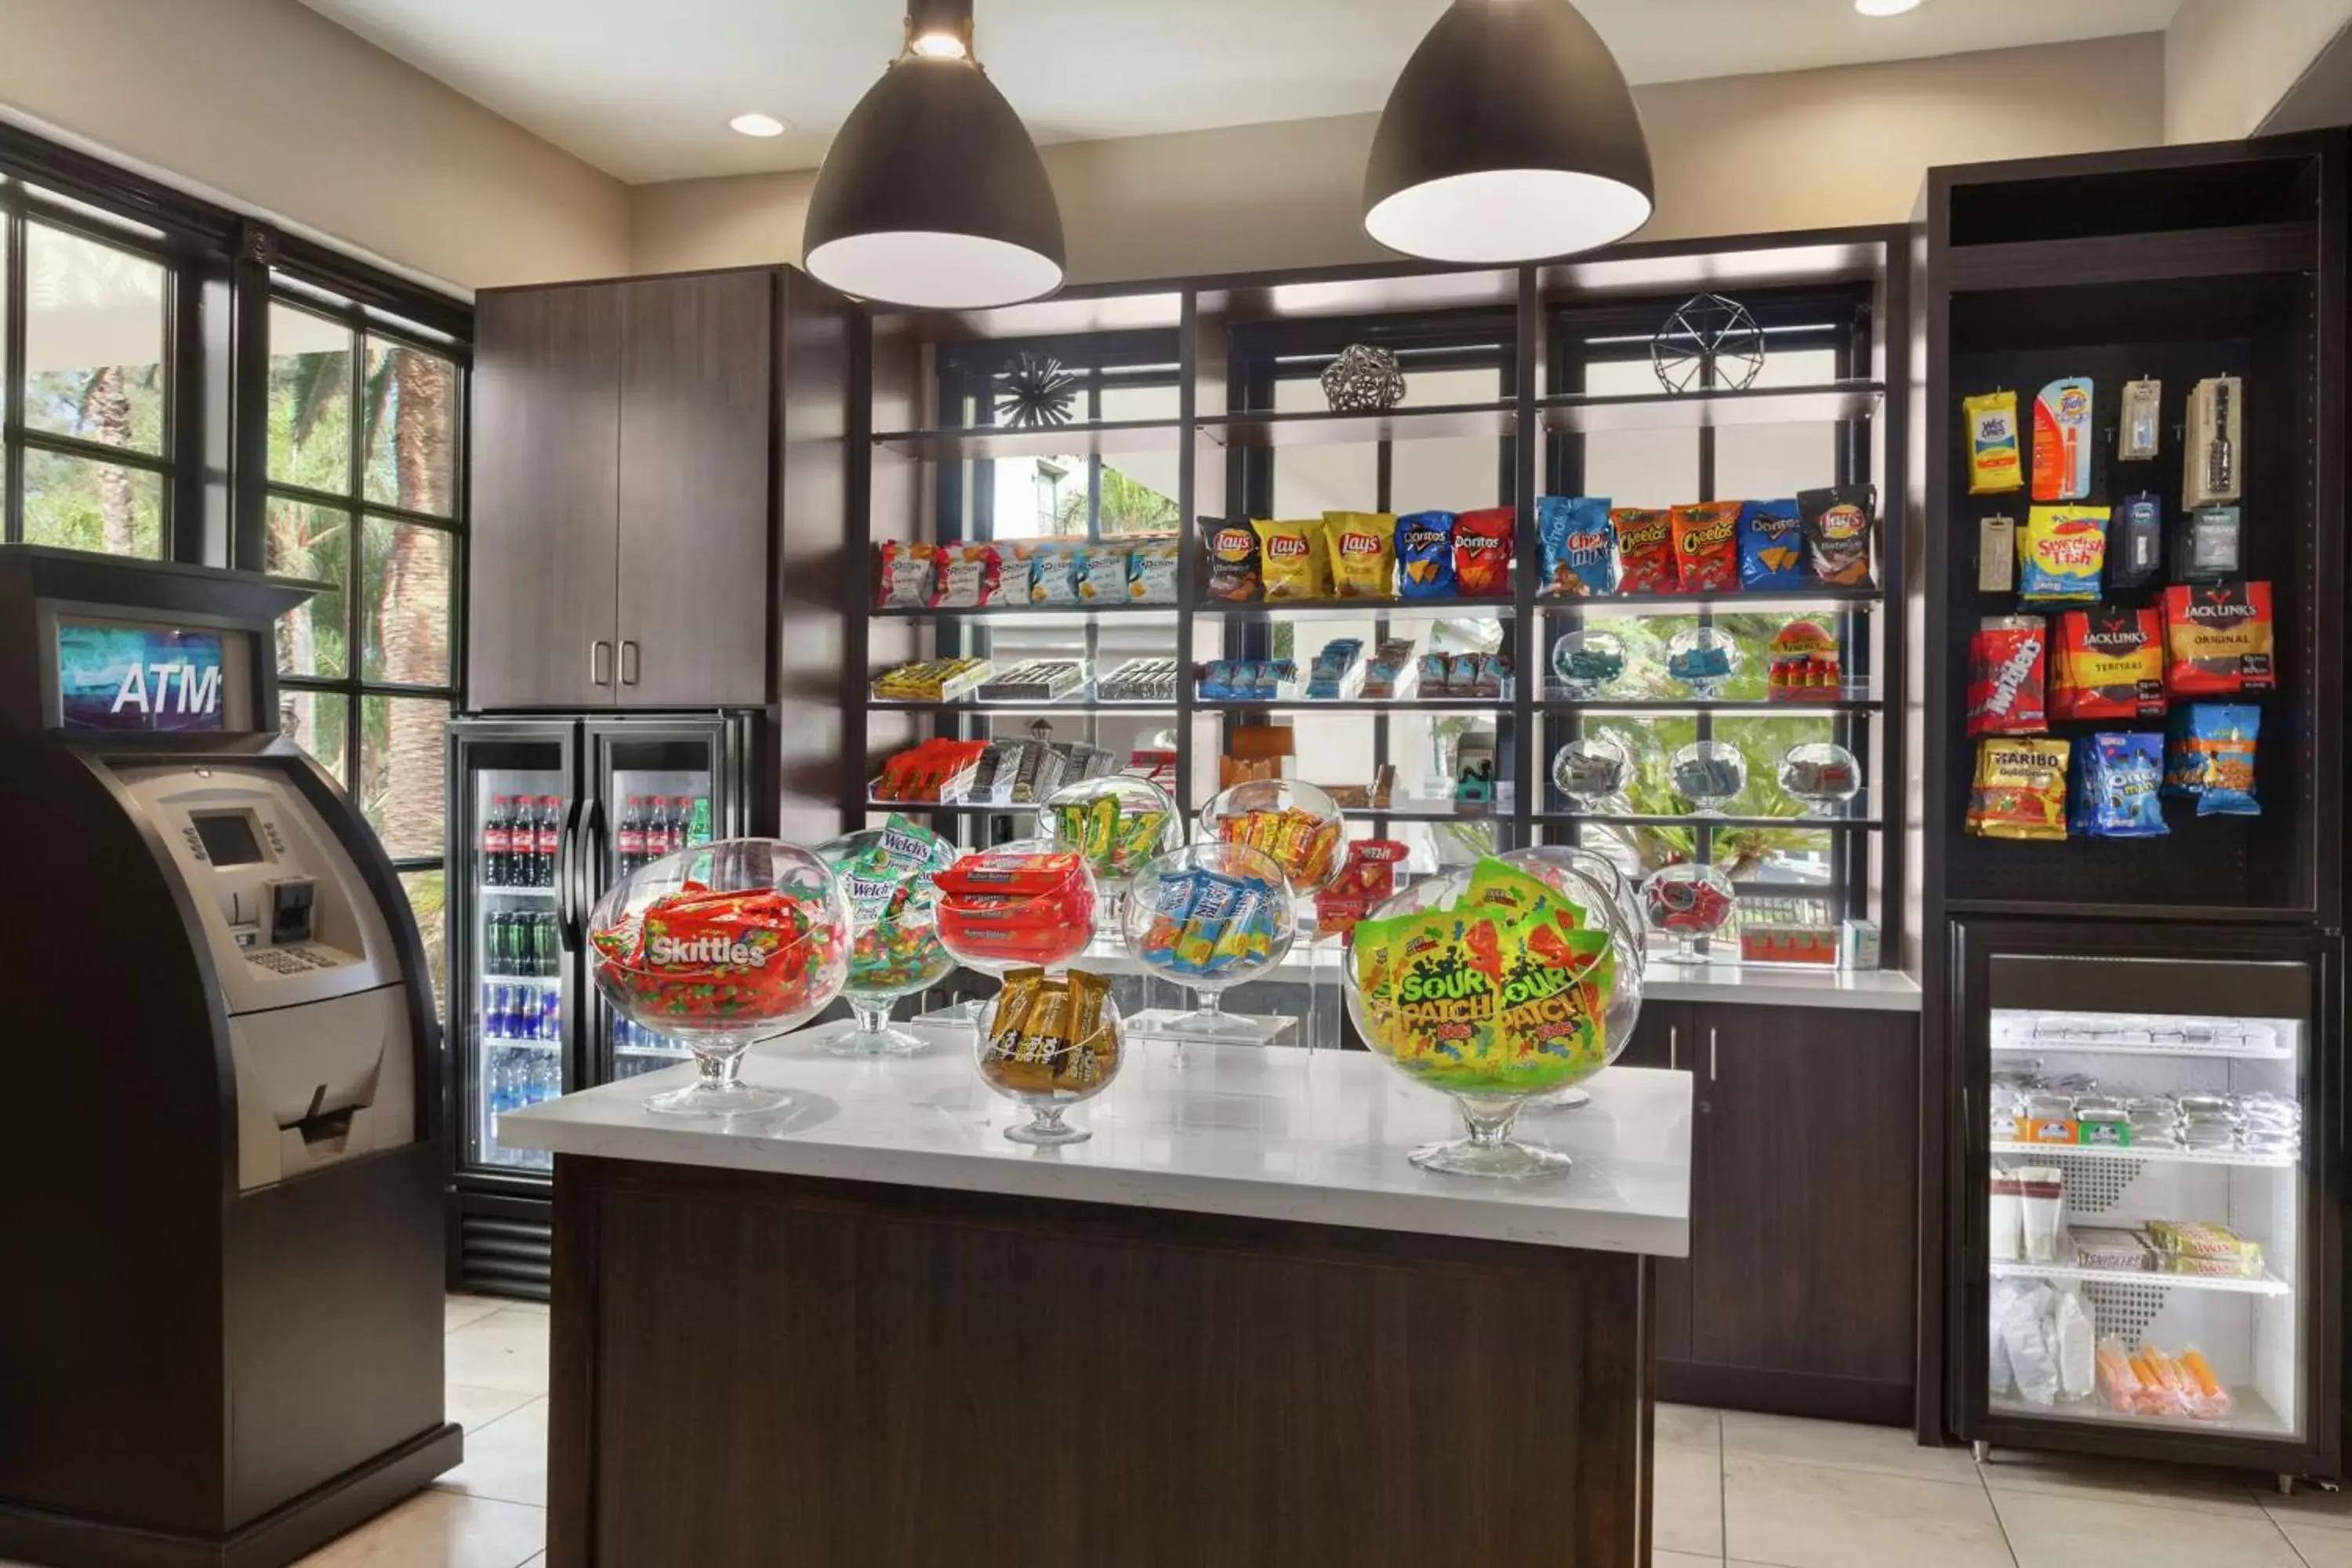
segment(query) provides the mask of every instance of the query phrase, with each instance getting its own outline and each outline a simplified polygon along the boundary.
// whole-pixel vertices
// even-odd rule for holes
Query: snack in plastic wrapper
[[[1967,731],[1970,736],[2041,733],[2047,729],[2045,689],[2047,633],[2043,621],[2035,616],[1990,619],[1970,638],[1971,675],[1969,688]]]
[[[1327,510],[1324,516],[1335,593],[1338,597],[1385,599],[1394,597],[1394,547],[1397,519],[1391,514]]]
[[[2066,837],[2066,805],[2070,745],[2064,739],[1986,739],[1979,742],[1967,824],[1969,833],[1979,837],[2021,840],[2063,840]]]
[[[1545,594],[1574,597],[1609,595],[1617,592],[1616,535],[1607,498],[1545,496],[1538,499],[1537,514]]]
[[[2271,584],[2264,581],[2231,581],[2195,584],[2175,584],[2165,591],[2165,614],[2169,657],[2166,676],[2167,689],[2175,697],[2226,696],[2271,690],[2274,684]]]
[[[786,1018],[807,1006],[814,982],[832,965],[850,933],[824,918],[824,905],[772,887],[724,891],[690,880],[648,905],[635,917],[590,933],[604,982],[635,997],[638,1005],[687,1031]]]
[[[1252,526],[1258,539],[1265,599],[1269,602],[1321,600],[1330,597],[1330,578],[1324,521],[1319,518],[1296,521],[1253,520]]]
[[[2059,618],[2056,675],[2050,706],[2054,717],[2068,720],[2132,719],[2161,716],[2165,711],[2163,619],[2157,608],[2103,605],[2094,608],[2065,611]]]
[[[2177,796],[2195,796],[2198,816],[2259,816],[2262,812],[2255,794],[2256,753],[2261,711],[2252,705],[2195,703],[2176,710],[2167,756],[2164,791]]]
[[[2212,504],[2185,510],[2175,524],[2172,547],[2174,580],[2182,583],[2216,581],[2238,576],[2242,569],[2242,510],[2235,504]]]
[[[959,543],[939,546],[936,556],[937,589],[933,603],[940,607],[971,608],[995,603],[1001,591],[1002,560],[998,547],[985,543]]]
[[[2111,519],[2105,562],[2106,583],[2111,589],[2139,587],[2157,581],[2163,565],[2163,521],[2160,497],[2145,491],[2126,498]]]
[[[1618,537],[1621,594],[1671,594],[1681,585],[1675,555],[1671,510],[1617,507],[1611,515]]]
[[[2100,598],[2109,512],[2106,508],[2036,506],[2031,509],[2020,549],[2018,588],[2021,603],[2029,605],[2094,604]]]
[[[2037,397],[2034,407],[2034,447],[2032,460],[2032,500],[2049,502],[2079,501],[2089,495],[2093,444],[2094,383],[2088,378],[2074,377],[2051,382]]]
[[[2018,490],[2024,483],[2016,395],[2013,391],[2001,391],[1966,398],[1963,405],[1969,430],[1970,494],[1995,494]]]
[[[1812,575],[1822,583],[1853,586],[1866,586],[1872,583],[1871,541],[1876,504],[1876,487],[1866,483],[1801,491],[1798,496]]]
[[[1399,593],[1403,599],[1444,597],[1455,595],[1454,533],[1455,515],[1449,511],[1431,510],[1399,517],[1394,538]]]
[[[1028,598],[1034,605],[1077,605],[1078,601],[1076,555],[1086,548],[1074,542],[1057,539],[1035,542],[1028,547]]]
[[[1205,592],[1211,599],[1227,602],[1255,602],[1263,596],[1264,587],[1257,533],[1246,524],[1230,523],[1221,519],[1202,518],[1199,524],[1207,568]]]
[[[1177,603],[1181,545],[1173,540],[1135,544],[1128,552],[1126,570],[1126,595],[1130,603],[1169,605]]]
[[[1750,591],[1802,587],[1806,584],[1804,532],[1800,507],[1793,499],[1744,501],[1739,511],[1739,585]]]
[[[2102,733],[2095,734],[2076,745],[2077,768],[2071,830],[2083,837],[2128,838],[2163,836],[2169,831],[2163,815],[2160,794],[2164,770],[2164,738],[2153,733]]]
[[[1677,585],[1685,593],[1719,593],[1738,588],[1740,583],[1739,531],[1740,501],[1682,504],[1672,509],[1670,519]]]
[[[1454,533],[1455,592],[1464,597],[1502,597],[1512,594],[1511,571],[1515,542],[1516,510],[1508,506],[1469,510],[1457,515]]]
[[[1094,544],[1078,544],[1071,547],[1070,580],[1075,597],[1082,605],[1109,602],[1126,597],[1126,553]]]
[[[886,609],[909,609],[929,607],[937,590],[937,546],[893,541],[879,545],[877,607]]]

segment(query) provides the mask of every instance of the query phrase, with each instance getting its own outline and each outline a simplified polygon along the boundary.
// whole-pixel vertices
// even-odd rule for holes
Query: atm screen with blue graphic
[[[57,627],[60,724],[66,731],[131,732],[220,731],[225,728],[224,639],[222,632],[151,625],[110,625],[60,620]]]

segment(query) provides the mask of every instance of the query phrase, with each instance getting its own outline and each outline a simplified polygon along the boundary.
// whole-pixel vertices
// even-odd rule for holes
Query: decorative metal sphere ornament
[[[1002,424],[1016,429],[1056,426],[1068,424],[1077,380],[1056,358],[1022,353],[1003,376],[1003,391],[995,401],[995,412]]]
[[[1406,384],[1392,353],[1362,343],[1348,346],[1324,371],[1320,379],[1330,410],[1335,413],[1383,411],[1396,406],[1405,395]]]
[[[1654,371],[1667,393],[1679,395],[1696,390],[1745,390],[1755,382],[1767,356],[1762,331],[1744,304],[1712,293],[1696,296],[1676,309],[1651,341]]]

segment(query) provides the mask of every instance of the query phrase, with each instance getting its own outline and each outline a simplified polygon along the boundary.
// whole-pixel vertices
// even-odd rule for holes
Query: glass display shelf
[[[486,972],[480,978],[487,984],[528,985],[542,988],[560,988],[563,983],[560,976],[547,975],[503,974]]]
[[[1514,704],[1510,697],[1429,698],[1318,700],[1305,698],[1249,699],[1199,699],[1194,705],[1199,710],[1288,714],[1414,712],[1507,712]]]
[[[516,1051],[544,1055],[560,1053],[562,1047],[560,1042],[506,1037],[489,1036],[483,1038],[484,1047],[494,1051]]]
[[[2292,1170],[2300,1164],[2301,1153],[2265,1153],[2237,1151],[2043,1143],[1994,1139],[1989,1148],[1994,1155],[2032,1156],[2035,1158],[2119,1160],[2259,1169]]]
[[[1841,422],[1869,419],[1877,413],[1885,395],[1884,383],[1854,380],[1801,386],[1622,395],[1559,395],[1540,400],[1537,408],[1547,431],[1582,434],[1644,430],[1707,428],[1743,425]]]
[[[1180,606],[1170,603],[1143,604],[1116,599],[1090,604],[1037,604],[1015,600],[979,605],[897,605],[869,608],[868,615],[885,618],[1002,618],[1020,620],[1063,620],[1081,623],[1100,616],[1174,616]]]
[[[557,889],[546,887],[481,884],[477,890],[482,897],[530,899],[552,902],[556,899]]]
[[[1606,614],[1622,616],[1689,615],[1702,611],[1736,612],[1747,606],[1763,613],[1780,613],[1814,607],[1853,611],[1869,610],[1884,600],[1886,593],[1880,587],[1815,584],[1797,588],[1758,590],[1728,590],[1714,593],[1638,595],[1541,598],[1537,607],[1553,614]]]
[[[1797,697],[1759,700],[1685,698],[1579,698],[1559,690],[1549,691],[1536,704],[1541,711],[1605,714],[1691,713],[1706,712],[1748,716],[1802,717],[1826,711],[1874,711],[1883,707],[1883,700],[1862,688],[1823,689]]]
[[[957,717],[1041,717],[1137,714],[1149,716],[1156,714],[1173,715],[1179,710],[1173,698],[1158,700],[1108,700],[1086,696],[1059,700],[989,701],[966,698],[944,701],[900,700],[869,698],[866,706],[870,712]]]
[[[1517,407],[1510,402],[1412,405],[1375,411],[1249,411],[1202,416],[1196,422],[1197,438],[1203,447],[1258,448],[1308,445],[1348,444],[1512,434],[1517,425]]]
[[[869,810],[988,816],[1034,813],[1040,809],[1039,803],[998,803],[903,801],[886,800],[869,796],[865,804]]]
[[[1571,810],[1539,813],[1536,819],[1542,826],[1590,825],[1678,827],[1776,828],[1835,828],[1865,829],[1882,826],[1875,812],[1873,792],[1865,790],[1834,811],[1778,816],[1683,813],[1646,813]]]
[[[1994,1415],[2053,1423],[2084,1424],[2231,1436],[2294,1437],[2297,1435],[2292,1424],[2281,1416],[2255,1388],[2235,1384],[2229,1389],[2233,1406],[2231,1415],[2219,1419],[2198,1419],[2187,1416],[2142,1415],[2114,1410],[2100,1404],[2096,1397],[2047,1406],[2037,1405],[2015,1394],[1988,1394],[1987,1412]]]
[[[2156,1287],[2281,1298],[2294,1294],[2293,1285],[2267,1272],[2261,1277],[2210,1276],[2180,1274],[2163,1270],[2087,1268],[2077,1264],[2053,1264],[1997,1260],[1988,1263],[1991,1278],[2018,1278],[2094,1284]]]
[[[1368,619],[1439,616],[1498,618],[1515,615],[1516,604],[1508,597],[1478,597],[1447,595],[1410,599],[1361,597],[1339,599],[1255,601],[1202,600],[1194,605],[1194,614],[1283,619],[1297,616],[1351,616]]]
[[[1182,432],[1181,420],[1087,421],[1036,427],[978,426],[876,433],[873,445],[907,457],[931,462],[1025,457],[1094,457],[1107,454],[1174,447]]]

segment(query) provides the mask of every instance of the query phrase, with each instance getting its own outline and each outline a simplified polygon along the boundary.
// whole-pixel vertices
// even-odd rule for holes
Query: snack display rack
[[[1024,456],[1070,465],[1099,501],[1106,456],[1149,475],[1174,506],[1160,523],[1181,541],[1174,603],[893,605],[854,625],[843,676],[847,829],[875,825],[884,810],[932,811],[938,828],[980,846],[1030,832],[1022,806],[882,803],[863,787],[890,755],[929,735],[1016,737],[1042,720],[1060,741],[1171,740],[1171,791],[1187,817],[1221,785],[1219,763],[1237,732],[1271,721],[1346,717],[1380,764],[1434,726],[1466,720],[1495,751],[1491,799],[1432,798],[1426,788],[1347,809],[1350,835],[1388,839],[1399,826],[1470,825],[1494,850],[1671,828],[1696,858],[1713,858],[1726,832],[1788,830],[1823,868],[1819,909],[1877,922],[1891,952],[1901,950],[1906,847],[1869,793],[1837,814],[1791,816],[1769,785],[1778,754],[1750,758],[1758,809],[1697,824],[1681,809],[1580,810],[1549,784],[1550,753],[1597,722],[1671,721],[1713,737],[1748,721],[1806,718],[1859,758],[1869,782],[1905,776],[1906,738],[1888,702],[1904,686],[1906,559],[1902,510],[1910,463],[1908,360],[1892,349],[1909,316],[1908,230],[1889,227],[1623,247],[1568,265],[1436,271],[1396,265],[1066,291],[1049,302],[966,313],[875,311],[856,347],[868,399],[852,410],[852,439],[866,455],[842,589],[875,605],[874,552],[881,543],[1015,540],[1040,531],[995,466]],[[1687,432],[1699,457],[1694,502],[1714,500],[1717,440],[1786,426],[1834,431],[1802,485],[1877,487],[1872,583],[1569,599],[1546,592],[1536,518],[1538,496],[1581,493],[1588,440],[1632,433]],[[1381,514],[1416,504],[1511,509],[1517,558],[1506,595],[1230,602],[1208,595],[1200,520],[1282,517],[1279,465],[1324,462],[1336,447],[1368,477],[1343,502]],[[1609,615],[1714,620],[1742,613],[1824,620],[1849,653],[1839,685],[1783,699],[1631,694],[1578,701],[1550,688],[1549,655],[1559,637]],[[1202,697],[1197,674],[1213,660],[1269,658],[1280,645],[1304,668],[1326,634],[1378,639],[1452,620],[1475,622],[1516,675],[1507,696]],[[1599,393],[1584,378],[1593,354],[1647,358],[1646,338],[1675,306],[1725,277],[1765,323],[1832,353],[1835,374],[1804,384]],[[1063,702],[870,702],[868,680],[907,661],[966,655],[1031,659],[1048,650],[1108,669],[1125,656],[1173,657],[1181,676],[1169,703],[1100,702],[1090,688]],[[1491,401],[1448,396],[1363,414],[1296,405],[1328,358],[1359,341],[1389,348],[1435,390],[1491,375]],[[1020,354],[1054,356],[1079,387],[1066,425],[1016,430],[994,423],[994,379]],[[1421,442],[1492,442],[1492,491],[1440,499],[1412,490]],[[1291,776],[1344,784],[1303,743]],[[1431,872],[1434,837],[1410,869]]]
[[[1918,884],[1924,1082],[1944,1084],[1944,1114],[1923,1121],[1928,1213],[1942,1213],[1947,1244],[1923,1257],[1922,1310],[1941,1316],[1944,1377],[1922,1379],[1917,1423],[1922,1438],[2206,1463],[2294,1478],[2341,1474],[2342,816],[2346,205],[2346,142],[2335,133],[1937,170],[1930,174],[1918,318],[1927,555],[1916,584],[1924,648],[1907,697],[1922,719]],[[1989,517],[2027,518],[2035,489],[1971,494],[1969,399],[2012,388],[2029,410],[2041,388],[2088,387],[2091,413],[2065,451],[2062,500],[2111,510],[2105,550],[2137,549],[2124,502],[2152,495],[2168,524],[2207,489],[2210,470],[2189,466],[2194,387],[2234,377],[2226,473],[2242,513],[2239,577],[2271,585],[2272,686],[2224,700],[2260,709],[2252,814],[2200,814],[2194,800],[2164,798],[2162,836],[1981,835],[1967,830],[1978,749],[1969,731],[1971,637],[2021,608]],[[2015,1253],[2007,1205],[2023,1190],[2062,1205],[2071,1228],[2039,1255]],[[2081,751],[2096,732],[2166,731],[2172,718],[2073,718],[2053,700],[2045,733]],[[2103,585],[2120,614],[2161,599],[2181,565],[2168,530],[2153,582]],[[2051,1347],[2072,1387],[2005,1376],[2003,1351],[2021,1344],[2027,1366]],[[2172,1251],[2185,1226],[2219,1250],[2212,1257]],[[2127,385],[2140,421],[2129,444],[2118,438]],[[2030,466],[2043,432],[2026,423],[2017,457]],[[2099,1237],[2086,1259],[2068,1250],[2077,1225]]]

